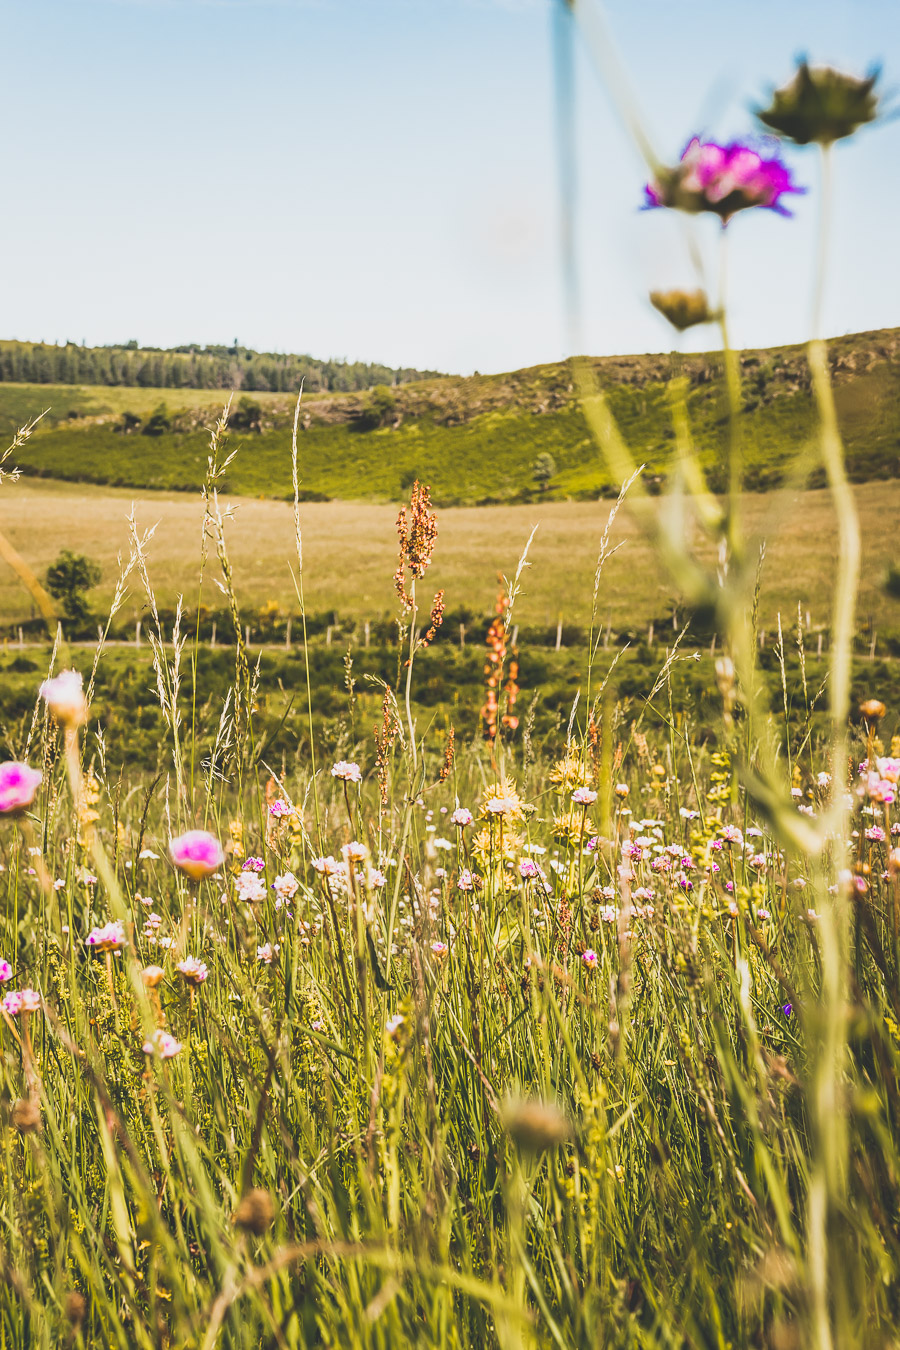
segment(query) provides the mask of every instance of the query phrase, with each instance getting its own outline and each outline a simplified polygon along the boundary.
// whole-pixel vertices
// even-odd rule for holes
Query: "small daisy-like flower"
[[[158,1029],[143,1045],[143,1053],[147,1055],[156,1055],[163,1060],[173,1058],[182,1050],[182,1045],[168,1032]]]
[[[198,986],[207,980],[209,973],[208,967],[198,958],[189,956],[177,963],[176,968],[186,981],[193,986]]]
[[[594,804],[597,799],[597,792],[585,787],[577,787],[572,794],[572,801],[578,805],[589,806]]]
[[[368,850],[365,844],[357,841],[353,841],[342,846],[341,853],[345,861],[361,862],[365,860],[368,855]]]
[[[582,953],[582,961],[585,966],[592,970],[596,968],[598,964],[598,957],[595,950],[588,948]]]
[[[42,780],[41,772],[22,763],[14,762],[0,763],[0,815],[9,816],[18,816],[30,807]]]
[[[473,820],[472,812],[468,808],[457,806],[450,816],[450,822],[458,828],[463,828],[471,824]]]
[[[321,875],[328,876],[333,876],[340,870],[341,864],[330,855],[327,856],[315,857],[311,859],[311,864],[314,870]]]
[[[332,767],[332,776],[341,781],[345,782],[360,783],[362,778],[362,772],[360,767],[356,762],[338,761]]]
[[[94,950],[106,953],[120,950],[127,943],[122,923],[118,921],[113,921],[102,926],[94,927],[85,940],[86,945]]]
[[[259,902],[265,899],[267,895],[267,889],[264,881],[254,872],[241,872],[235,879],[235,887],[241,901],[245,903],[252,903]]]
[[[449,950],[448,944],[440,941],[435,941],[431,943],[431,949],[432,953],[437,959],[442,960],[447,957]]]
[[[276,877],[273,883],[273,889],[280,900],[285,901],[292,899],[298,890],[299,884],[296,878],[292,872],[287,872],[284,874]]]

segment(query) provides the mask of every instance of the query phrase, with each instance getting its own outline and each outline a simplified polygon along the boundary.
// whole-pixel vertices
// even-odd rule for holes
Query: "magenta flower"
[[[688,144],[676,166],[660,168],[655,179],[645,186],[646,208],[671,207],[691,213],[710,212],[719,216],[725,225],[738,210],[756,206],[771,209],[783,215],[790,215],[779,199],[785,194],[806,191],[792,183],[790,170],[778,157],[764,158],[749,146],[736,142],[723,146],[694,137]]]
[[[592,970],[596,968],[598,964],[598,957],[596,952],[592,949],[586,949],[582,955],[582,960],[585,966]]]
[[[214,835],[204,830],[192,830],[171,840],[169,847],[170,856],[175,865],[191,879],[197,881],[214,873],[224,862],[224,853],[220,844]]]
[[[1,1007],[10,1016],[17,1016],[24,1012],[35,1012],[39,1010],[41,1005],[40,993],[32,989],[28,988],[19,991],[12,991],[3,998]]]
[[[0,961],[0,983],[7,983],[11,978],[13,973],[11,964],[4,959]]]
[[[41,773],[25,764],[16,762],[7,762],[0,765],[0,815],[18,815],[30,807],[42,779]]]

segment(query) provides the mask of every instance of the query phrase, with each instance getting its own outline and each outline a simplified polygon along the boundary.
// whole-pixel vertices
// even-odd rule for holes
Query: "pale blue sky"
[[[0,0],[4,44],[3,249],[0,336],[142,343],[225,342],[459,371],[507,369],[557,358],[566,352],[560,277],[549,0]],[[748,103],[790,74],[796,53],[860,70],[881,60],[887,87],[900,85],[900,4],[881,0],[609,0],[608,21],[662,157],[674,160],[693,131],[725,138],[751,129]],[[669,349],[673,338],[644,298],[654,286],[692,282],[678,221],[669,212],[641,213],[643,168],[583,52],[577,66],[580,249],[585,349],[598,353]],[[837,153],[838,206],[826,327],[834,333],[900,324],[900,270],[896,258],[900,192],[900,121],[865,132]],[[813,189],[788,222],[768,212],[747,213],[729,226],[733,336],[742,346],[802,340],[807,330],[816,199]],[[815,155],[788,151],[797,179],[815,188]],[[716,227],[704,220],[698,235],[715,269]]]

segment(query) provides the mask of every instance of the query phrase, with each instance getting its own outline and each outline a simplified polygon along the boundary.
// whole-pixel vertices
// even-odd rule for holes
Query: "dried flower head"
[[[694,137],[687,145],[677,166],[659,168],[656,178],[645,187],[646,208],[671,207],[693,214],[707,212],[715,214],[726,224],[737,211],[751,207],[771,209],[783,215],[790,214],[781,203],[782,195],[804,191],[792,182],[790,171],[777,157],[764,158],[749,145],[733,142],[723,146]]]
[[[410,505],[401,507],[397,521],[397,529],[399,540],[399,562],[394,577],[395,589],[405,609],[412,609],[414,601],[407,588],[407,570],[412,582],[422,578],[432,558],[437,536],[437,514],[431,510],[430,487],[420,485],[417,479],[412,488]]]
[[[149,988],[153,988],[157,987],[164,977],[165,973],[164,969],[157,965],[150,965],[143,969],[142,976],[144,984]]]
[[[444,597],[445,593],[443,589],[436,593],[432,605],[430,615],[430,625],[424,637],[420,640],[420,645],[427,646],[434,640],[438,630],[442,625],[445,611]]]
[[[878,116],[878,95],[873,91],[881,73],[877,68],[864,77],[857,77],[827,66],[812,67],[802,59],[793,77],[773,94],[770,106],[755,112],[759,121],[778,136],[801,145],[816,143],[826,146],[851,135],[861,126],[874,122]]]
[[[859,711],[866,720],[871,721],[877,721],[881,719],[885,716],[886,710],[885,704],[875,698],[871,698],[860,704]]]
[[[448,733],[444,754],[444,758],[439,777],[439,781],[444,782],[449,778],[452,772],[455,752],[455,729],[451,723]]]

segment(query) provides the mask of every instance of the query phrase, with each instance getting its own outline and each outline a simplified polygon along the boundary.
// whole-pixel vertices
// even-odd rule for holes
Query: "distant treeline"
[[[160,388],[233,389],[296,393],[302,384],[309,391],[352,391],[428,378],[440,373],[406,368],[394,369],[381,364],[315,359],[306,355],[262,353],[241,347],[187,345],[170,349],[140,348],[135,340],[122,345],[91,348],[71,343],[64,345],[7,341],[0,344],[0,382],[125,386]]]

